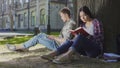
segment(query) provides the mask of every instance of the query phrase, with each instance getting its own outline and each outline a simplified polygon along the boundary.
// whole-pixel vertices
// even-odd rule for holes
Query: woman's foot
[[[51,62],[58,64],[66,63],[70,63],[72,59],[72,54],[73,56],[74,50],[72,48],[68,48],[70,49],[65,53],[59,56]]]
[[[73,57],[66,55],[68,54],[63,54],[59,56],[51,62],[54,62],[52,63],[61,64],[70,63],[71,62],[71,58]]]
[[[46,55],[42,55],[41,58],[46,60],[51,61],[55,58],[56,55],[57,57],[57,52],[55,51],[52,52]]]
[[[51,61],[55,58],[54,57],[50,55],[42,55],[41,58],[46,60]]]

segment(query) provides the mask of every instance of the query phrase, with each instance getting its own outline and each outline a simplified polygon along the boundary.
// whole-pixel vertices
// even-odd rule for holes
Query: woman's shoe
[[[63,59],[65,60],[61,59],[55,59],[51,62],[58,64],[64,64],[71,63],[71,59]]]
[[[63,54],[59,56],[51,62],[54,62],[52,63],[61,64],[70,63],[71,62],[71,58],[73,58],[65,54]]]

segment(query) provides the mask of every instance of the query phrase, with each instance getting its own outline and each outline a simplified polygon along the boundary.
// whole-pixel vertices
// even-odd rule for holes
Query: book
[[[105,58],[103,59],[107,59],[111,60],[116,59],[120,59],[120,55],[113,53],[104,53],[103,57]]]
[[[104,62],[117,62],[119,60],[114,59],[112,60],[108,59],[106,60],[101,60]]]
[[[76,35],[74,34],[79,34],[79,33],[85,36],[89,36],[89,33],[87,32],[81,27],[82,28],[78,28],[75,30],[71,31],[71,34]]]

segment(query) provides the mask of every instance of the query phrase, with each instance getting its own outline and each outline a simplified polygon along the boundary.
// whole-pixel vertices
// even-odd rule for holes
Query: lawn
[[[0,45],[3,45],[8,43],[11,44],[19,44],[24,42],[28,40],[34,36],[13,36],[11,37],[6,37],[0,40]],[[58,36],[59,34],[59,32],[51,32],[50,36],[51,35],[53,35]]]
[[[12,36],[14,37],[7,37],[2,39],[4,40],[0,40],[0,45],[3,45],[7,43],[12,44],[19,44],[24,42],[28,40],[32,37],[34,36],[14,36],[16,37]]]
[[[102,59],[96,59],[85,57],[82,56],[77,59],[74,59],[71,63],[67,64],[55,64],[51,62],[41,59],[41,57],[40,56],[48,53],[49,52],[51,51],[49,50],[43,46],[39,44],[38,44],[35,46],[30,48],[28,52],[13,52],[8,50],[4,44],[9,43],[14,44],[18,44],[23,42],[31,38],[33,36],[19,36],[17,37],[7,38],[3,39],[6,41],[0,41],[0,46],[1,44],[0,49],[0,68],[120,68],[120,62],[112,63],[107,63],[100,60]],[[54,35],[58,36],[58,33],[54,33],[52,34],[52,33],[50,34]]]

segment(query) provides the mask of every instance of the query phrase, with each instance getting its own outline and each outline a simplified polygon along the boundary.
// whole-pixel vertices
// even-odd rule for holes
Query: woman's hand
[[[71,31],[71,33],[75,31],[73,30],[69,30],[70,33]]]
[[[69,33],[70,31],[72,35],[76,36],[77,35],[75,31],[76,30],[70,30]]]
[[[82,28],[83,27],[79,27],[74,30],[76,31]]]

